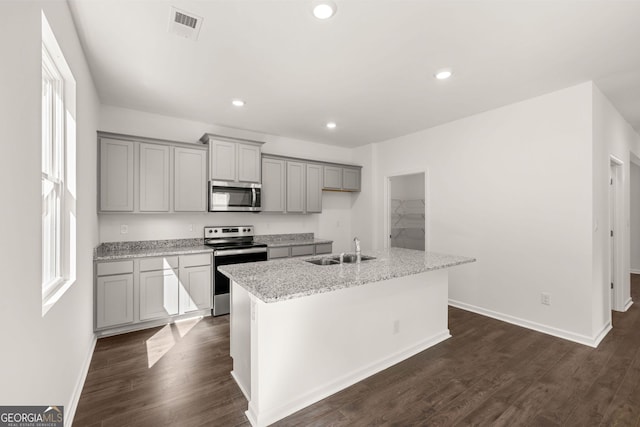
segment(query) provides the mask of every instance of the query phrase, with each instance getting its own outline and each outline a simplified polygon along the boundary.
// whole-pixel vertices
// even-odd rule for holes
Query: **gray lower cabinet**
[[[321,243],[317,244],[309,244],[285,246],[271,247],[268,248],[268,258],[269,260],[281,258],[285,258],[301,256],[307,256],[323,254],[332,253],[332,243]]]
[[[105,328],[124,325],[134,322],[134,266],[132,260],[114,262],[97,264],[96,269],[96,303],[95,307],[96,313],[96,328]]]
[[[149,320],[161,318],[178,314],[179,310],[178,304],[179,298],[179,281],[176,272],[171,269],[166,270],[140,272],[140,282],[139,286],[140,292],[140,320]]]
[[[210,264],[206,266],[180,267],[180,312],[185,313],[205,309],[210,309],[212,306],[212,268]]]
[[[206,310],[212,308],[212,253],[203,253],[178,256],[150,257],[133,260],[100,262],[96,263],[96,283],[95,302],[96,330],[99,335],[104,335],[129,331],[154,326],[161,322],[169,322],[176,316],[192,313],[206,314]]]

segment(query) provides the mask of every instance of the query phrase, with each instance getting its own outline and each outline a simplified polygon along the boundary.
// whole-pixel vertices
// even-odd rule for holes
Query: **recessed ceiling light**
[[[233,105],[237,107],[241,107],[245,105],[245,102],[243,100],[239,99],[234,99],[232,102]]]
[[[338,7],[331,1],[323,1],[315,4],[313,8],[313,13],[316,18],[323,20],[331,18],[335,13]]]
[[[435,75],[435,78],[439,80],[445,80],[451,77],[452,75],[452,71],[448,69],[444,70],[442,70],[438,71]]]
[[[335,129],[337,125],[336,124],[335,122],[328,122],[327,124],[326,122],[326,127],[330,129]]]

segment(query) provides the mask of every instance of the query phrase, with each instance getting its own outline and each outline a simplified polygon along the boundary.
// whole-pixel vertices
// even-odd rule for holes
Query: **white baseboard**
[[[630,268],[630,273],[633,274],[640,274],[640,269]]]
[[[603,327],[602,331],[592,337],[552,327],[494,311],[458,301],[449,299],[449,305],[463,310],[472,312],[536,331],[595,348],[611,329],[611,324],[609,323]]]
[[[65,427],[72,427],[73,420],[80,399],[84,384],[86,380],[97,341],[97,336],[94,334],[89,350],[84,362],[79,376],[75,386],[69,403],[64,412],[64,423]]]
[[[250,395],[240,381],[238,381],[238,379],[235,373],[236,372],[232,370],[231,373],[231,375],[234,380],[240,389],[247,400],[250,400]]]
[[[633,305],[633,301],[630,296],[625,304],[623,310],[621,311],[625,312]]]
[[[292,414],[297,411],[321,400],[398,363],[447,339],[451,337],[449,330],[447,329],[410,347],[395,353],[385,358],[372,363],[358,370],[345,375],[331,382],[311,390],[303,395],[276,408],[258,413],[249,401],[249,408],[245,413],[252,426],[257,427],[267,426]]]

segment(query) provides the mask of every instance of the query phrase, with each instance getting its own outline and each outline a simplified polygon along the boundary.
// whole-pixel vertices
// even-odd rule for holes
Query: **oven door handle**
[[[247,254],[266,253],[268,248],[252,248],[250,249],[242,249],[224,250],[220,250],[214,251],[214,256],[221,256],[242,255]]]

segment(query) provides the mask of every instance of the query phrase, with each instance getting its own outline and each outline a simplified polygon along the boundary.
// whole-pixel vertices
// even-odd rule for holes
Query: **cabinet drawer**
[[[139,261],[140,272],[161,270],[168,269],[173,269],[178,268],[178,256],[169,256],[165,257],[161,257],[145,258]]]
[[[286,258],[290,256],[289,247],[275,247],[273,248],[268,248],[268,259]]]
[[[291,249],[291,256],[293,257],[297,256],[312,255],[314,254],[314,246],[316,245],[304,245],[300,246],[292,246]]]
[[[211,257],[211,253],[203,253],[205,254],[189,255],[180,256],[180,268],[188,267],[199,266],[204,266],[212,264]]]
[[[321,244],[315,245],[315,254],[324,254],[331,253],[332,251],[332,245],[331,243],[327,243],[325,244]]]
[[[133,273],[133,260],[126,260],[128,261],[109,262],[97,263],[97,276],[102,276],[120,274]]]

